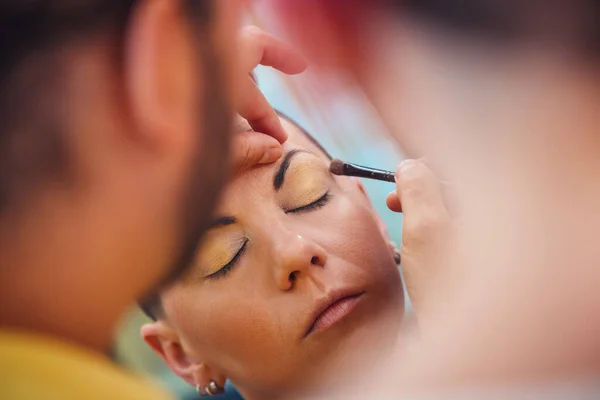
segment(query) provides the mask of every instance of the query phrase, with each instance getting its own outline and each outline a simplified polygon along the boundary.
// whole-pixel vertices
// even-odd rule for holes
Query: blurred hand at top
[[[240,77],[237,87],[237,95],[236,112],[242,117],[247,120],[254,132],[245,132],[236,134],[233,145],[234,172],[256,165],[273,162],[280,158],[283,152],[281,145],[287,140],[287,135],[282,126],[277,114],[258,87],[252,76],[252,71],[259,65],[269,66],[286,74],[299,74],[307,68],[307,62],[298,52],[279,40],[254,26],[248,26],[241,29],[238,38]]]

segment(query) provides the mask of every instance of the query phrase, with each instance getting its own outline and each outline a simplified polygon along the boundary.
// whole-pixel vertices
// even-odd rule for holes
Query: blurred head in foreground
[[[345,1],[308,0],[271,2],[286,28],[324,73],[351,72],[379,111],[391,134],[410,157],[426,156],[455,186],[462,218],[446,268],[452,279],[440,279],[440,290],[431,292],[440,308],[438,328],[417,360],[429,371],[422,375],[431,383],[493,382],[497,379],[523,380],[581,376],[600,370],[599,351],[594,332],[600,329],[599,298],[595,284],[600,278],[598,244],[600,189],[600,29],[600,3],[592,0],[522,1],[485,0]],[[415,361],[410,371],[419,370]]]
[[[206,387],[212,379],[222,387],[227,377],[248,398],[293,397],[297,395],[316,396],[350,378],[348,374],[364,375],[372,369],[368,360],[390,350],[395,343],[403,317],[403,294],[401,280],[384,226],[375,213],[360,182],[352,178],[333,176],[329,171],[329,157],[314,140],[288,119],[281,120],[290,138],[284,146],[285,154],[279,162],[239,173],[227,187],[218,205],[213,225],[199,247],[195,265],[189,276],[156,296],[142,308],[157,321],[143,326],[142,334],[149,346],[158,353],[175,373],[194,386]]]
[[[224,176],[222,166],[227,155],[230,127],[229,68],[237,17],[230,1],[83,0],[79,1],[54,0],[28,1],[6,0],[0,4],[1,35],[0,96],[0,327],[45,333],[102,351],[109,347],[114,328],[124,310],[152,288],[181,274],[191,259],[198,239],[205,229]]]
[[[561,120],[572,113],[572,107],[561,108],[559,102],[570,105],[578,84],[590,83],[589,89],[597,89],[597,66],[600,59],[600,29],[598,24],[599,6],[594,0],[523,1],[467,0],[458,2],[450,0],[378,0],[367,2],[356,0],[337,1],[309,0],[305,2],[271,1],[286,33],[295,38],[317,67],[327,72],[351,72],[362,86],[409,157],[428,156],[448,157],[461,151],[498,149],[497,145],[537,130],[533,123],[554,126],[549,120]],[[556,109],[563,110],[557,116]]]

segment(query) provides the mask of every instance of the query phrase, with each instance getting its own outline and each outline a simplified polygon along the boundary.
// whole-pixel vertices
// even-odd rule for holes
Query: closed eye
[[[330,201],[331,197],[330,193],[328,191],[320,198],[314,202],[304,206],[290,210],[285,210],[286,214],[299,214],[312,211],[320,208],[326,205]]]
[[[240,249],[233,258],[232,258],[230,262],[217,271],[205,277],[208,279],[217,279],[225,277],[235,267],[239,260],[246,250],[249,242],[247,238]]]

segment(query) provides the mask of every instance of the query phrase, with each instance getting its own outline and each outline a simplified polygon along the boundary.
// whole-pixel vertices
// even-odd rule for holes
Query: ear
[[[141,329],[141,334],[144,340],[153,351],[160,356],[163,360],[174,373],[191,384],[194,384],[193,374],[196,364],[187,356],[180,343],[178,336],[174,330],[168,326],[168,324],[162,321],[155,322],[143,325]]]
[[[387,241],[390,248],[393,253],[396,247],[394,243],[390,238],[387,227],[376,211],[366,190],[361,180],[354,177],[349,177],[352,184],[356,186],[366,202],[373,215],[373,219],[374,218],[384,239]]]
[[[180,6],[181,1],[165,0],[146,0],[137,3],[132,14],[132,18],[127,30],[124,63],[124,88],[128,107],[135,129],[136,139],[142,140],[145,144],[160,148],[177,144],[186,146],[182,141],[191,140],[181,133],[187,130],[191,111],[194,107],[191,103],[198,88],[194,55],[196,55],[192,42],[192,38]]]
[[[192,386],[200,385],[201,389],[207,387],[211,381],[215,381],[220,388],[224,387],[226,382],[226,378],[223,374],[218,374],[205,364],[188,356],[182,345],[179,337],[176,331],[165,321],[157,321],[142,326],[141,331],[141,335],[150,348],[161,357],[173,373],[183,379]]]

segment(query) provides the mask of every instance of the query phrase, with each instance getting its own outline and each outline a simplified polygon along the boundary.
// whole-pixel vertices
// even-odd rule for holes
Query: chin
[[[368,352],[378,357],[387,354],[397,343],[403,323],[405,312],[405,307],[404,294],[402,282],[399,273],[393,276],[387,277],[386,285],[381,287],[375,288],[372,292],[368,292],[364,295],[370,296],[369,308],[364,319],[361,323],[357,330],[356,335],[361,342],[361,347],[369,348]]]
[[[333,343],[329,343],[327,355],[314,364],[317,368],[304,382],[309,382],[308,387],[312,388],[312,393],[307,393],[307,398],[335,396],[339,390],[355,385],[367,376],[369,371],[374,371],[381,367],[391,355],[395,353],[401,329],[403,310],[401,306],[387,308],[371,318],[365,318],[364,322],[351,328],[338,335]]]
[[[403,318],[405,309],[404,288],[400,272],[395,264],[390,267],[387,266],[376,272],[374,274],[378,272],[376,280],[373,285],[369,288],[368,292],[372,297],[373,308],[385,314],[386,313],[393,315],[400,320]],[[391,317],[381,317],[385,320]]]
[[[344,323],[333,328],[322,337],[319,345],[324,353],[323,359],[319,361],[320,367],[317,375],[320,382],[329,384],[342,380],[351,379],[357,373],[364,372],[365,366],[372,363],[378,364],[381,360],[392,352],[398,341],[403,321],[404,311],[404,299],[401,280],[395,289],[389,285],[380,292],[366,292],[363,296],[362,303],[357,307],[355,315]]]

